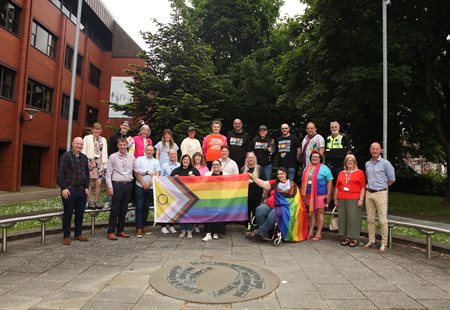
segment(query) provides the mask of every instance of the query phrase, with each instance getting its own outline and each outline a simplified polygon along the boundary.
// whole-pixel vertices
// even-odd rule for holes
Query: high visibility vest
[[[344,147],[342,144],[343,135],[339,134],[339,135],[333,138],[331,135],[327,137],[326,145],[326,149],[328,150],[333,149],[343,149]]]

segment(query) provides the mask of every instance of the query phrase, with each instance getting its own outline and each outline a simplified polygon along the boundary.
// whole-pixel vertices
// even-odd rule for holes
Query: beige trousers
[[[376,230],[375,225],[376,213],[378,213],[378,219],[380,226],[382,239],[381,242],[383,245],[387,246],[388,234],[388,224],[387,217],[388,207],[387,200],[388,191],[383,191],[372,193],[367,191],[365,200],[366,206],[368,226],[369,240],[371,242],[375,242],[375,232]]]

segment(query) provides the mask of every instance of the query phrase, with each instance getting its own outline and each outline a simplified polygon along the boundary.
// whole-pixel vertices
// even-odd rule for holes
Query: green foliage
[[[444,196],[447,186],[447,178],[446,178],[438,173],[420,174],[415,173],[414,171],[404,169],[397,172],[396,178],[396,182],[392,186],[391,190],[398,192],[414,194],[432,196]]]
[[[177,141],[185,136],[186,129],[190,125],[195,125],[201,135],[208,132],[213,115],[216,114],[218,104],[223,100],[223,86],[220,80],[214,73],[214,67],[211,59],[212,51],[210,47],[202,43],[195,35],[191,24],[185,16],[190,10],[180,0],[172,3],[173,10],[171,23],[167,25],[155,22],[159,29],[154,33],[142,33],[149,49],[140,55],[145,61],[146,66],[129,71],[134,77],[134,82],[129,84],[130,90],[134,97],[134,102],[126,106],[119,107],[128,115],[141,119],[151,127],[157,141],[165,128],[171,128]]]

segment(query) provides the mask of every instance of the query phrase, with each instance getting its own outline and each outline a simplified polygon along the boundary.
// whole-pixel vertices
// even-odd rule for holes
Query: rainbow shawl
[[[275,188],[275,217],[277,225],[282,235],[283,240],[288,241],[297,242],[302,241],[307,239],[308,231],[308,221],[305,208],[302,200],[298,186],[291,180],[291,188],[286,192],[280,192]]]
[[[163,177],[161,176],[154,177],[154,204],[155,208],[154,217],[155,223],[203,223],[216,222],[239,221],[247,220],[248,216],[248,174],[240,175],[208,176]]]
[[[309,214],[312,214],[317,212],[318,199],[317,190],[317,178],[321,167],[321,163],[318,163],[315,168],[312,174],[310,197],[308,198],[310,199],[309,204]],[[311,173],[311,171],[312,167],[310,163],[305,169],[302,176],[302,183],[301,192],[302,196],[306,198],[306,194],[308,182],[308,177]]]

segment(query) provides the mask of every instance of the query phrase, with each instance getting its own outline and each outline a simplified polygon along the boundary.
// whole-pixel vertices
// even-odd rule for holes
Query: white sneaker
[[[169,234],[169,230],[164,226],[161,228],[161,232],[164,234]]]
[[[187,233],[187,237],[188,239],[192,239],[193,238],[192,233],[193,232],[189,231]]]
[[[212,240],[211,234],[209,233],[205,234],[207,235],[201,240],[205,242]]]
[[[196,233],[200,233],[200,229],[198,225],[197,224],[194,228],[194,232]]]
[[[216,234],[213,234],[213,239],[219,239],[219,238],[218,234],[214,233]]]
[[[177,231],[174,227],[175,226],[170,226],[169,229],[170,232],[174,234],[178,232]]]
[[[184,238],[186,234],[186,232],[184,231],[182,231],[179,236],[180,238]]]

